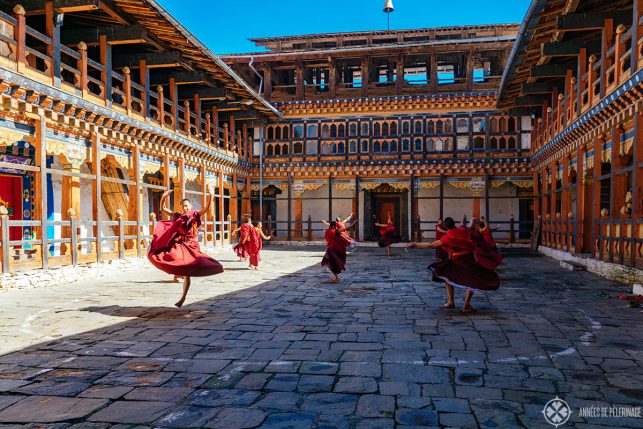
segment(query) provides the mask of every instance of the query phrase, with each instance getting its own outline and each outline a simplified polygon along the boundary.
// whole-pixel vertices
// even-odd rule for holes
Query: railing
[[[161,91],[155,92],[147,86],[133,80],[127,67],[120,70],[106,70],[105,65],[95,59],[89,58],[86,43],[80,42],[75,48],[56,43],[52,38],[26,25],[25,10],[17,5],[13,16],[0,12],[0,24],[2,28],[0,35],[0,58],[12,61],[18,73],[28,72],[33,76],[40,78],[45,83],[79,96],[91,96],[94,103],[102,101],[106,107],[113,107],[124,110],[126,114],[134,114],[142,116],[154,125],[170,129],[202,144],[210,145],[205,136],[215,136],[217,127],[213,117],[208,131],[203,113],[198,119],[194,111],[190,111],[189,106],[179,106],[177,100],[173,100]],[[228,141],[233,144],[214,144],[215,148],[222,149],[241,158],[240,142],[233,135],[220,140]]]
[[[548,215],[542,221],[541,243],[545,246],[573,253],[576,242],[576,235],[577,227],[575,219],[569,214],[567,218],[562,218],[558,212],[553,220]]]
[[[602,218],[594,222],[594,230],[593,256],[598,259],[604,261],[639,268],[643,268],[643,219],[632,219],[631,217],[621,216],[617,219]]]

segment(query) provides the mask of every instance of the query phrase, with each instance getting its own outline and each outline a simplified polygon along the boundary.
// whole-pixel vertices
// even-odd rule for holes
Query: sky
[[[192,33],[216,54],[255,52],[262,50],[246,39],[254,37],[264,37],[319,33],[380,30],[386,29],[387,17],[383,12],[384,0],[233,0],[156,0]],[[391,30],[456,25],[506,23],[521,23],[531,0],[393,0],[395,10],[390,16]]]

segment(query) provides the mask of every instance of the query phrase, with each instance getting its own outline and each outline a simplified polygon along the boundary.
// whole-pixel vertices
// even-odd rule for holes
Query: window
[[[356,153],[357,151],[357,141],[355,140],[350,140],[349,143],[349,153]]]
[[[374,142],[373,151],[375,153],[379,153],[381,149],[380,149],[381,147],[380,142],[376,142],[378,141]]]
[[[297,124],[293,126],[293,137],[296,138],[303,138],[303,125],[301,124]]]
[[[381,135],[381,127],[379,123],[375,123],[374,126],[374,136],[376,137],[380,137]]]
[[[318,154],[318,144],[316,140],[308,140],[306,143],[306,154],[309,155],[314,155]]]
[[[336,143],[331,143],[330,146],[330,153],[333,154],[337,154],[337,147]]]
[[[389,134],[389,126],[388,122],[384,122],[382,125],[382,135],[384,136],[388,136]]]
[[[423,150],[423,143],[421,138],[416,138],[415,140],[414,147],[414,151],[417,152],[422,152]]]
[[[323,143],[322,146],[322,155],[326,155],[330,153],[329,148],[329,144],[327,143]]]
[[[364,123],[361,124],[361,135],[364,136],[368,136],[369,132],[369,124],[364,122]]]
[[[608,175],[608,176],[600,181],[600,206],[601,210],[606,208],[608,212],[608,217],[611,213],[611,178],[609,175],[611,172],[611,163],[601,163],[600,172],[601,176]]]
[[[387,153],[389,150],[389,145],[388,141],[383,141],[381,145],[381,150],[383,153]]]
[[[329,138],[330,128],[328,124],[324,124],[322,127],[322,132],[321,137],[324,138]]]
[[[351,123],[349,126],[349,135],[350,137],[354,137],[357,136],[357,124],[355,123]]]
[[[309,124],[307,127],[307,137],[310,138],[315,138],[318,136],[317,133],[317,125],[315,124]]]
[[[395,136],[398,134],[398,127],[396,122],[392,122],[390,126],[390,135]]]
[[[468,119],[464,118],[460,118],[458,119],[457,120],[457,132],[460,133],[468,133],[469,131],[469,123]]]
[[[433,139],[427,139],[427,152],[433,152],[436,150],[435,145],[435,143]]]
[[[436,123],[436,134],[441,135],[443,132],[443,126],[442,121],[438,120]]]
[[[449,134],[453,132],[452,120],[448,119],[447,118],[444,122],[444,132],[445,134]]]
[[[338,127],[338,137],[344,137],[345,135],[345,126],[344,124],[340,124]]]
[[[408,139],[403,139],[402,141],[401,150],[404,152],[409,152],[410,150],[410,140]]]
[[[434,133],[435,135],[435,125],[433,121],[428,121],[427,124],[427,134],[433,135]]]
[[[420,121],[415,121],[414,124],[414,134],[416,134],[417,135],[422,133],[422,122]]]
[[[437,139],[435,142],[435,151],[439,152],[444,150],[444,147],[443,142],[441,139]]]
[[[273,146],[271,145],[267,145],[266,150],[266,155],[268,156],[272,156],[274,152],[273,151]]]
[[[345,143],[340,142],[337,146],[337,153],[340,154],[345,154]]]
[[[276,127],[275,132],[275,140],[281,140],[282,138],[281,127]]]
[[[473,118],[473,132],[476,133],[480,133],[485,131],[484,124],[484,118]]]
[[[296,154],[301,155],[303,152],[303,143],[301,142],[295,142],[293,145],[293,154]]]
[[[361,145],[361,152],[364,153],[368,153],[369,151],[369,144],[368,140],[362,140]]]
[[[274,150],[275,157],[276,156],[280,156],[281,154],[281,145],[275,145]]]
[[[475,150],[483,150],[484,148],[484,138],[479,136],[476,136],[473,141]]]
[[[273,140],[274,138],[274,128],[272,127],[268,127],[267,132],[267,140]]]
[[[461,151],[468,150],[469,148],[469,136],[464,135],[466,136],[457,136],[457,150]]]
[[[284,126],[283,129],[283,139],[286,140],[289,138],[289,128],[288,126]]]
[[[337,126],[334,124],[333,123],[330,127],[330,137],[332,138],[336,138],[337,136]]]
[[[515,150],[516,148],[516,140],[514,137],[510,137],[508,140],[508,149]]]

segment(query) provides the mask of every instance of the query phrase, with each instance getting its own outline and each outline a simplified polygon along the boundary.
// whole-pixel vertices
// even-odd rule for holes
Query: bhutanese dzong
[[[542,252],[565,259],[578,254],[586,261],[603,261],[624,272],[643,266],[642,187],[641,83],[643,56],[643,0],[533,0],[522,23],[304,35],[252,39],[259,52],[217,56],[153,0],[11,0],[0,2],[0,203],[3,207],[1,246],[3,271],[86,263],[145,254],[163,190],[174,189],[174,204],[185,195],[201,208],[208,182],[216,188],[216,201],[200,237],[205,246],[228,244],[231,230],[246,212],[261,219],[277,240],[314,240],[323,237],[322,220],[355,213],[359,219],[356,238],[364,242],[378,238],[374,222],[383,222],[389,212],[405,239],[431,239],[439,217],[484,216],[503,227],[498,241],[540,244]]]

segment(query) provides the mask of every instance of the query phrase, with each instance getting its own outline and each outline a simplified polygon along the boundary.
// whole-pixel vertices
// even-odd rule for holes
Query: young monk
[[[492,233],[500,230],[501,226],[499,225],[495,228],[491,229],[488,224],[484,216],[481,216],[480,228],[481,227],[480,231],[484,239],[487,243],[492,249],[492,250],[497,251],[497,246],[493,237]]]
[[[257,226],[252,228],[249,249],[249,253],[250,269],[258,270],[258,264],[261,260],[260,254],[262,247],[263,240],[270,240],[271,237],[264,234],[262,230],[262,222],[257,222]]]
[[[191,282],[191,276],[209,276],[223,272],[223,266],[214,259],[201,252],[197,237],[202,215],[209,211],[214,197],[214,193],[209,186],[208,191],[210,198],[207,199],[206,207],[199,211],[192,210],[192,202],[188,199],[181,200],[182,213],[175,213],[168,209],[168,200],[172,191],[165,191],[160,201],[161,209],[164,213],[172,215],[172,220],[156,222],[154,234],[148,255],[149,261],[160,270],[173,275],[183,277],[183,290],[181,298],[175,304],[178,308],[184,304]]]
[[[347,241],[347,254],[349,254],[357,248],[358,244],[356,240],[352,239],[348,233],[348,229],[352,228],[355,223],[354,221],[351,226],[347,228],[346,223],[350,221],[353,216],[352,212],[348,217],[343,220],[338,215],[335,219],[336,225],[338,229],[344,229],[344,232],[341,233],[343,239]],[[322,219],[321,222],[327,226],[331,225],[329,222]]]
[[[322,260],[321,265],[326,267],[333,275],[332,283],[339,283],[340,280],[338,274],[345,271],[347,241],[342,237],[342,233],[347,229],[337,227],[336,221],[331,221],[328,228],[325,233],[325,238],[327,245],[327,250]]]
[[[446,217],[443,222],[447,230],[446,234],[432,243],[410,243],[407,247],[408,249],[419,248],[435,249],[444,246],[449,255],[447,259],[438,261],[428,266],[435,280],[444,282],[447,293],[447,303],[442,306],[448,309],[454,307],[454,286],[467,289],[463,310],[468,311],[474,310],[470,303],[475,290],[486,291],[499,289],[499,279],[490,260],[481,261],[480,257],[487,251],[472,240],[470,230],[464,227],[456,227],[455,222],[452,218]]]
[[[239,242],[233,249],[239,258],[239,261],[244,261],[248,259],[249,255],[249,250],[251,234],[253,227],[251,218],[247,217],[244,222],[239,228]]]
[[[436,227],[435,240],[440,240],[441,237],[445,235],[447,231],[442,219],[438,219]],[[448,254],[444,248],[440,247],[435,250],[435,254],[436,260],[440,260],[448,258]]]
[[[380,239],[378,242],[379,247],[387,247],[387,256],[391,256],[391,244],[397,243],[401,241],[401,238],[397,232],[391,217],[390,212],[387,212],[387,223],[383,224],[375,223],[374,225],[381,228],[380,233]]]

